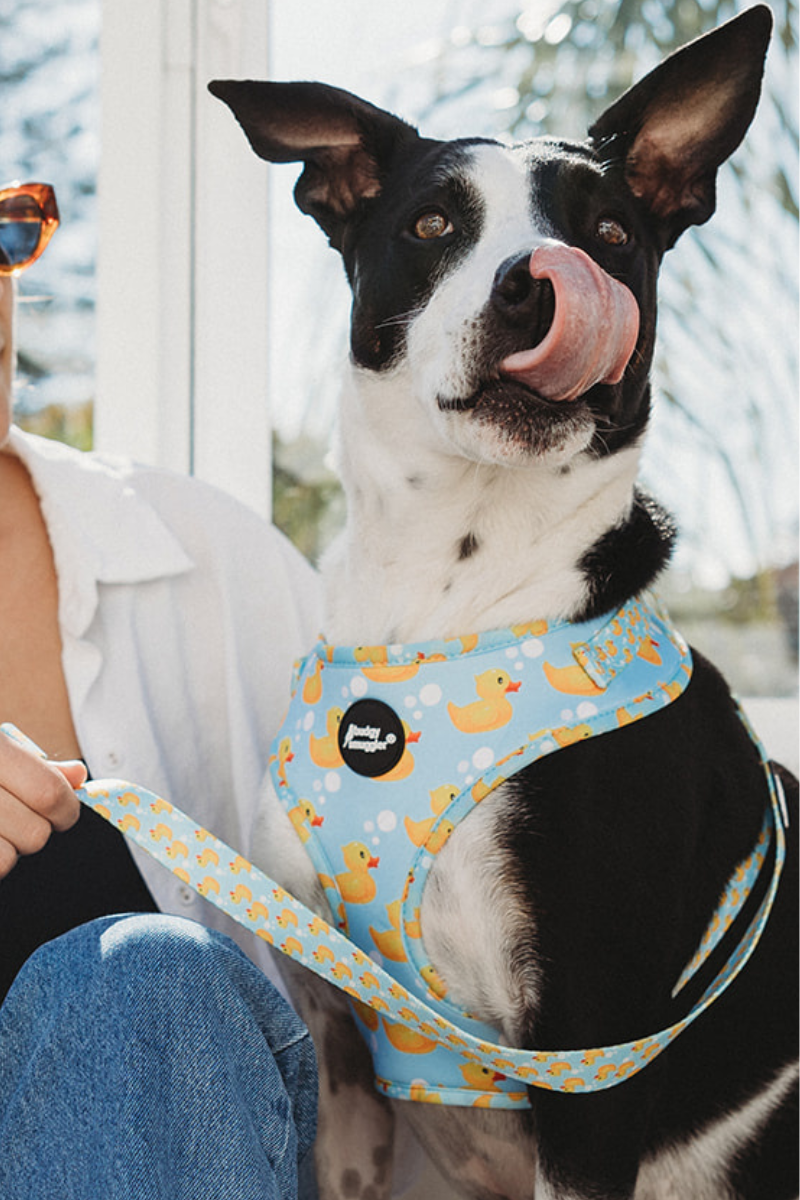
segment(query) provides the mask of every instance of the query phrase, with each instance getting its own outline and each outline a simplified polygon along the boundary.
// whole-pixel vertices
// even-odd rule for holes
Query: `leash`
[[[642,1070],[724,993],[751,957],[765,926],[776,895],[785,856],[785,810],[780,781],[775,777],[760,742],[752,733],[768,780],[770,803],[755,849],[733,874],[697,952],[673,991],[674,996],[708,957],[743,906],[774,842],[775,856],[771,881],[757,912],[728,959],[691,1011],[681,1020],[661,1031],[616,1045],[581,1050],[541,1051],[496,1045],[468,1034],[412,995],[357,946],[253,864],[163,798],[141,786],[114,779],[92,781],[76,791],[77,797],[187,884],[259,938],[306,967],[391,1024],[405,1027],[423,1038],[457,1052],[468,1062],[526,1085],[569,1093],[601,1091],[617,1085]],[[39,748],[13,726],[5,723],[0,728],[5,735],[45,758]]]

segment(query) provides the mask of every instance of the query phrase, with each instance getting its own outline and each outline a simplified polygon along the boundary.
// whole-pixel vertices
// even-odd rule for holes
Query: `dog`
[[[340,403],[341,474],[348,504],[347,527],[323,563],[331,644],[363,648],[350,660],[366,699],[389,670],[374,649],[470,636],[521,625],[534,646],[538,632],[606,620],[642,595],[668,562],[676,530],[669,517],[637,484],[639,457],[651,407],[650,371],[656,325],[656,278],[664,255],[688,226],[705,223],[715,210],[715,173],[742,141],[756,109],[771,25],[769,9],[758,5],[670,56],[594,122],[587,141],[545,137],[507,146],[488,138],[432,141],[396,117],[346,92],[318,83],[217,81],[208,86],[233,110],[256,154],[272,163],[302,162],[296,204],[316,221],[341,255],[352,291],[351,370]],[[453,1000],[509,1047],[607,1047],[680,1021],[720,964],[713,957],[674,1000],[674,981],[694,954],[728,880],[755,845],[769,800],[763,765],[719,672],[698,653],[677,696],[638,721],[617,713],[619,728],[585,737],[577,716],[564,737],[565,749],[542,755],[490,788],[466,819],[443,826],[432,798],[428,824],[419,836],[428,837],[429,872],[410,936],[423,944],[433,993]],[[756,951],[730,986],[663,1054],[617,1086],[586,1095],[522,1085],[524,1104],[496,1110],[479,1099],[459,1104],[414,1102],[375,1088],[369,1049],[347,997],[287,960],[285,974],[314,1038],[320,1066],[320,1122],[315,1155],[323,1200],[389,1197],[407,1151],[410,1130],[449,1184],[465,1196],[514,1200],[782,1200],[796,1195],[796,854],[790,844],[776,899]],[[347,927],[336,898],[353,889],[354,912],[382,870],[372,842],[354,837],[327,874],[311,863],[312,825],[327,821],[306,797],[290,813],[280,798],[297,738],[290,727],[267,793],[257,858],[284,885],[327,919]],[[341,735],[343,714],[332,707],[332,728],[316,725],[317,754],[325,779],[356,743],[370,751],[410,745],[412,714],[386,737],[368,713]],[[490,678],[482,700],[477,675],[474,713],[502,724],[518,698]],[[564,686],[562,708],[581,712],[582,697]],[[776,767],[795,811],[797,783]],[[392,947],[369,928],[391,971]],[[412,673],[426,660],[418,649],[402,669]],[[399,906],[384,936],[400,935]],[[426,829],[445,830],[435,852]]]

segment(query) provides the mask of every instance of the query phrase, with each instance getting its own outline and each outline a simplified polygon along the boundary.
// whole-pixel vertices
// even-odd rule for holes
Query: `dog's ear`
[[[229,105],[245,132],[256,155],[274,163],[301,161],[306,165],[295,189],[295,199],[300,209],[314,218],[328,235],[333,246],[340,250],[344,227],[362,202],[377,195],[399,142],[417,138],[416,130],[401,120],[343,90],[318,83],[283,83],[248,81],[213,81],[208,85],[211,93]]]
[[[610,162],[622,162],[629,187],[663,226],[666,246],[670,247],[688,225],[705,223],[713,213],[716,200],[716,171],[740,144],[753,117],[759,98],[765,57],[772,26],[772,14],[766,6],[758,5],[674,53],[619,99],[594,124],[588,132],[602,158]]]

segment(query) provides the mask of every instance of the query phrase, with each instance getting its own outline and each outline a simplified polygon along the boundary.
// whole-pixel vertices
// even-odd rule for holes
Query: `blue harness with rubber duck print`
[[[271,770],[277,793],[313,861],[339,928],[409,991],[473,1036],[492,1042],[497,1033],[450,1002],[445,984],[426,956],[420,921],[421,899],[428,873],[454,828],[495,788],[534,760],[658,711],[681,695],[692,674],[688,646],[653,602],[638,598],[616,613],[579,624],[540,622],[471,636],[399,646],[344,648],[320,643],[297,667],[289,711],[274,745]],[[356,1018],[373,1055],[377,1087],[393,1097],[501,1107],[528,1107],[527,1093],[513,1080],[448,1050],[417,1029],[401,1026],[356,1001]]]

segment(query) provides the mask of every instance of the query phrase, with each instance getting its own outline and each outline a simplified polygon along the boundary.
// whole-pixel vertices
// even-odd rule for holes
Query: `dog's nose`
[[[530,272],[530,252],[513,256],[502,263],[496,272],[490,298],[493,308],[507,325],[524,328],[535,337],[534,345],[543,339],[552,324],[555,310],[555,297],[552,285],[548,279],[535,279]]]

